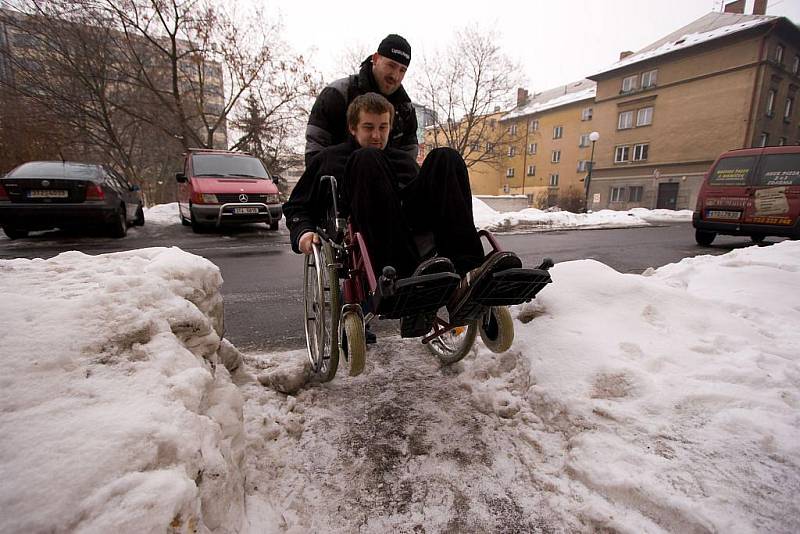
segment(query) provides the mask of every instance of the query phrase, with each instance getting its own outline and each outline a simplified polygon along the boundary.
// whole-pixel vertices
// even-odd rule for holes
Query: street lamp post
[[[584,202],[585,211],[587,214],[589,210],[588,199],[590,186],[593,166],[593,161],[596,141],[600,138],[600,134],[596,131],[594,131],[589,134],[589,138],[592,144],[588,173],[585,179],[585,204]]]

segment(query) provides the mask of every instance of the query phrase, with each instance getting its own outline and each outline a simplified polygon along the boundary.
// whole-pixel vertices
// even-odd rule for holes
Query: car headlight
[[[218,203],[218,200],[215,194],[204,194],[206,193],[202,194],[203,203],[214,204]]]
[[[267,194],[266,197],[267,203],[278,203],[280,202],[280,198],[279,194]]]

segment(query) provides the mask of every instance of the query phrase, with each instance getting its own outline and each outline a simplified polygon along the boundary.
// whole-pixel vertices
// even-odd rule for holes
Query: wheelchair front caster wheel
[[[363,371],[365,366],[366,354],[366,343],[363,319],[357,313],[349,313],[344,316],[343,328],[345,336],[344,342],[349,369],[349,376],[359,376]]]
[[[483,318],[479,323],[479,331],[481,339],[486,347],[493,353],[499,353],[504,352],[510,348],[514,339],[514,329],[512,316],[507,307],[503,306],[489,308]]]

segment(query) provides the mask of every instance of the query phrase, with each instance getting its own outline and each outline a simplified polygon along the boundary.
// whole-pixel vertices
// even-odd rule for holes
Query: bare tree
[[[0,20],[20,42],[0,49],[0,58],[10,65],[14,76],[0,76],[0,83],[5,89],[49,109],[59,121],[80,133],[84,159],[105,159],[113,163],[137,184],[149,179],[163,182],[180,153],[190,147],[227,148],[227,122],[248,90],[257,92],[276,135],[292,129],[291,123],[302,121],[302,106],[295,104],[313,92],[314,83],[303,58],[293,56],[281,42],[279,27],[268,22],[258,10],[236,23],[219,0],[18,0],[14,9],[0,12]]]
[[[417,73],[415,87],[418,101],[434,113],[433,123],[426,135],[426,143],[430,143],[432,147],[447,146],[459,152],[469,168],[479,162],[499,166],[506,155],[501,145],[519,141],[519,137],[499,125],[502,112],[511,106],[516,88],[522,85],[520,66],[503,53],[497,41],[497,32],[483,30],[475,25],[455,32],[453,39],[446,50],[423,56],[422,66]]]
[[[362,42],[353,42],[342,51],[337,58],[337,65],[334,77],[338,78],[358,73],[361,65],[365,59],[374,53],[375,49]]]

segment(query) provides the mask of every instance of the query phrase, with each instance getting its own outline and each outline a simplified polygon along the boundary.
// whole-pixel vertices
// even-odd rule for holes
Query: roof
[[[582,80],[534,94],[533,98],[529,99],[527,103],[510,111],[501,118],[501,121],[508,120],[552,109],[585,100],[594,98],[596,94],[596,83],[587,79]]]
[[[721,13],[713,12],[698,19],[627,57],[593,74],[588,78],[593,78],[605,73],[611,72],[643,61],[688,48],[720,38],[760,26],[782,18],[773,16],[761,15],[749,15],[730,13]]]

